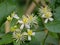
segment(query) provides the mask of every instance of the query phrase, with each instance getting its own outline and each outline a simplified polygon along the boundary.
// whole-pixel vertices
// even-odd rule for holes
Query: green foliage
[[[45,0],[46,4],[50,7],[51,7],[51,10],[53,15],[52,17],[54,18],[54,21],[51,22],[50,21],[46,24],[44,23],[44,20],[40,16],[38,16],[39,14],[38,14],[38,11],[39,9],[38,9],[39,7],[38,6],[35,8],[33,13],[39,18],[37,19],[38,20],[38,28],[36,29],[36,31],[34,30],[33,31],[37,32],[35,33],[35,36],[33,36],[31,41],[26,41],[23,43],[21,45],[42,45],[43,42],[45,45],[49,45],[49,44],[58,45],[58,41],[60,40],[59,38],[60,38],[60,36],[59,36],[60,35],[60,0]],[[0,0],[0,45],[7,45],[8,44],[9,45],[10,43],[13,43],[14,45],[20,45],[20,41],[18,43],[15,40],[13,40],[13,38],[12,38],[12,34],[9,34],[9,33],[5,34],[4,30],[5,31],[5,24],[4,24],[6,21],[7,16],[11,15],[11,13],[15,11],[21,19],[22,15],[25,13],[26,9],[28,6],[26,6],[26,1],[25,0]],[[14,26],[15,25],[16,20],[13,19],[12,21],[11,26]],[[45,33],[44,30],[46,30],[47,29],[48,30],[48,33]],[[38,4],[40,6],[40,5]],[[30,3],[30,2],[29,2]],[[34,29],[34,28],[33,29]],[[59,35],[58,34],[59,34]]]
[[[6,18],[9,14],[10,16],[10,14],[14,9],[15,11],[16,6],[11,4],[7,2],[4,2],[0,4],[0,28],[2,24],[6,21]]]
[[[7,44],[13,42],[13,40],[12,35],[8,34],[4,34],[0,40],[0,45]]]

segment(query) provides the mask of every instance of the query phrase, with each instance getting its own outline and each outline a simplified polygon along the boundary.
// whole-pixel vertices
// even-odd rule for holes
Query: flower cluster
[[[11,32],[13,32],[13,38],[17,40],[16,41],[17,43],[20,39],[20,41],[24,41],[26,38],[27,36],[29,41],[30,39],[31,41],[31,36],[34,36],[35,35],[35,31],[34,33],[32,29],[31,31],[31,24],[33,24],[37,23],[37,17],[32,14],[32,15],[25,16],[23,15],[21,19],[17,14],[14,13],[16,12],[13,12],[10,17],[9,15],[7,18],[8,21],[12,21],[13,17],[15,19],[17,19],[17,24],[16,25],[11,27]],[[18,23],[19,25],[20,26],[17,25]],[[24,31],[23,32],[23,30],[24,30]]]
[[[32,29],[33,28],[32,24],[33,25],[36,26],[34,24],[38,24],[37,20],[37,16],[34,16],[34,14],[28,15],[23,15],[21,19],[14,11],[11,15],[12,16],[8,16],[7,19],[8,21],[12,21],[13,18],[17,20],[17,22],[16,20],[17,24],[15,26],[11,27],[11,32],[13,32],[13,38],[17,40],[16,41],[17,43],[20,39],[20,41],[25,41],[28,37],[28,40],[31,40],[31,36],[34,36],[35,35],[35,31],[34,33]],[[41,17],[45,20],[44,23],[48,23],[46,22],[51,21],[55,20],[51,17],[53,16],[51,10],[47,7],[49,6],[47,6],[39,8],[39,12],[41,12],[39,14],[43,15]],[[38,26],[34,27],[36,28]]]
[[[41,17],[45,19],[44,23],[47,23],[49,21],[47,20],[51,21],[55,20],[51,17],[53,16],[51,10],[47,7],[49,6],[47,6],[39,8],[40,15],[41,14],[43,15]]]

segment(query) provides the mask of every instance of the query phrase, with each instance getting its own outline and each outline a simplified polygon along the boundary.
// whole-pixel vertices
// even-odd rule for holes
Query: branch
[[[36,5],[33,1],[27,10],[25,14],[25,15],[30,14],[31,14],[36,6]],[[39,4],[40,0],[35,0],[37,4],[38,2]]]
[[[7,21],[5,23],[5,33],[11,32],[10,31],[10,23],[11,22]]]

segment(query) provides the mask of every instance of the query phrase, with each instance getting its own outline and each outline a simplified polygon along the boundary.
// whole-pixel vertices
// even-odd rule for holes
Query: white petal
[[[48,19],[45,19],[44,23],[47,23],[48,21]]]
[[[18,42],[20,40],[18,39],[15,41]]]
[[[42,18],[45,18],[45,14],[44,15],[43,13]]]
[[[29,30],[31,29],[27,29],[27,32],[31,31]]]
[[[31,36],[28,36],[28,40],[31,40]]]
[[[29,24],[25,24],[25,27],[29,29],[30,29],[30,25]]]
[[[50,22],[51,21],[55,20],[53,18],[49,18]]]
[[[14,18],[19,19],[19,18],[16,13],[13,17]]]
[[[16,38],[16,35],[14,31],[13,34],[13,38]]]
[[[18,20],[18,23],[22,24],[23,22],[24,21]]]
[[[25,31],[23,34],[24,35],[28,35]]]
[[[22,30],[24,28],[24,24],[22,24],[20,28]]]
[[[33,32],[32,34],[34,37],[35,33],[35,32]]]

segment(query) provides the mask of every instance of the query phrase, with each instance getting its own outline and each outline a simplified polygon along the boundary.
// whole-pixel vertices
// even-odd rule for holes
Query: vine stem
[[[45,30],[46,35],[43,41],[42,40],[42,45],[46,44],[45,43],[46,38],[47,39],[49,32],[48,30]]]

